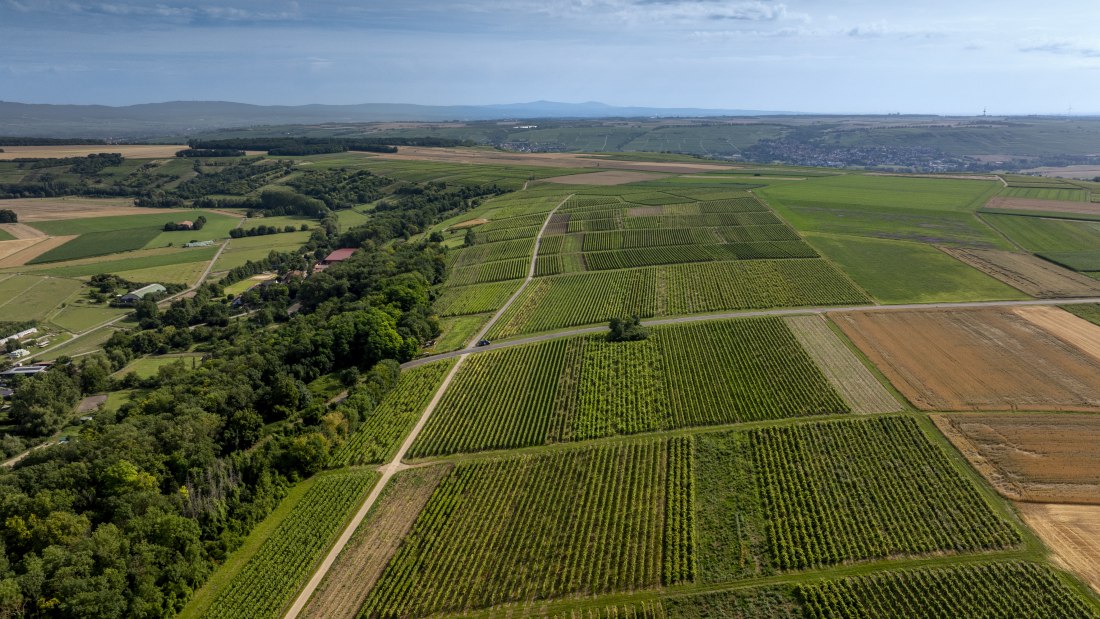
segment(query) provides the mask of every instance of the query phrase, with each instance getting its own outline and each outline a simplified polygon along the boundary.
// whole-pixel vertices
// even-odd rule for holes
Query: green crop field
[[[587,273],[538,278],[528,286],[492,330],[491,336],[497,339],[521,334],[603,322],[613,317],[636,315],[641,317],[672,316],[719,311],[784,307],[866,304],[868,298],[828,262],[820,259],[789,259],[689,264]]]
[[[239,224],[240,218],[232,217],[219,213],[202,210],[197,210],[192,213],[182,215],[175,221],[192,220],[200,216],[207,217],[207,222],[201,230],[185,230],[169,232],[160,231],[157,235],[147,242],[146,247],[150,248],[172,246],[181,246],[190,241],[218,240],[228,238],[231,230]]]
[[[441,335],[437,338],[436,343],[430,350],[434,353],[440,353],[464,348],[469,340],[477,333],[490,317],[490,314],[475,314],[471,315],[451,316],[440,319]]]
[[[1008,248],[1004,240],[973,215],[1002,185],[990,181],[930,179],[844,175],[809,180],[798,183],[769,186],[757,192],[792,225],[803,232],[820,232],[968,246]]]
[[[1022,299],[1029,298],[1011,287],[929,245],[910,242],[836,235],[808,234],[806,239],[872,297],[882,303],[922,303]]]
[[[1015,242],[1027,250],[1070,268],[1083,271],[1100,271],[1100,222],[1089,222],[1026,216],[991,214],[982,215],[991,224]]]
[[[4,229],[0,228],[0,241],[4,241],[15,240],[15,237],[13,236]]]
[[[123,258],[122,259],[102,257],[89,261],[82,261],[78,264],[50,267],[35,272],[65,277],[84,277],[102,273],[116,273],[193,263],[202,263],[209,262],[217,251],[217,247],[150,250],[137,257]]]
[[[691,455],[680,438],[669,441],[644,441],[537,456],[457,465],[442,481],[366,601],[361,613],[368,617],[401,617],[481,608],[499,603],[637,589],[692,580],[693,552],[689,517],[691,496],[684,484],[691,476]]]
[[[198,354],[175,355],[153,356],[136,359],[117,372],[116,376],[120,377],[132,372],[141,378],[149,378],[157,375],[160,368],[169,366],[177,363],[188,369],[198,366],[202,356]]]
[[[19,275],[0,276],[0,315],[6,321],[23,321],[43,319],[62,303],[70,299],[80,291],[82,282],[72,279],[43,276]]]
[[[194,219],[202,211],[166,211],[155,209],[144,209],[145,214],[128,215],[34,222],[32,226],[52,236],[80,235],[97,232],[106,232],[122,230],[147,229],[162,230],[166,223],[181,221],[187,219]]]
[[[426,365],[403,372],[397,386],[372,410],[366,413],[360,426],[332,456],[331,464],[338,466],[379,463],[393,455],[402,439],[416,422],[448,372],[454,366],[454,360],[449,360]]]
[[[1088,202],[1088,191],[1080,188],[1062,186],[1050,187],[1030,187],[1008,186],[998,194],[1003,197],[1069,201]]]
[[[318,478],[297,504],[255,554],[225,586],[201,616],[222,619],[249,618],[276,618],[306,579],[377,478],[377,473],[365,471],[329,473]]]
[[[49,317],[49,322],[69,331],[74,332],[81,332],[104,323],[119,316],[126,314],[130,310],[100,306],[93,306],[70,304]]]
[[[683,427],[831,413],[844,413],[850,410],[781,320],[769,317],[661,327],[642,342],[607,343],[601,336],[581,336],[480,354],[465,361],[410,453],[414,457],[458,452],[519,447]]]
[[[62,245],[46,252],[28,262],[34,264],[64,261],[84,258],[108,255],[140,249],[162,232],[154,228],[133,228],[105,231],[89,232],[82,234]]]

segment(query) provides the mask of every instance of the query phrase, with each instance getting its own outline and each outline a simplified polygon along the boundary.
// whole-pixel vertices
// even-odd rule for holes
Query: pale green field
[[[186,263],[145,268],[117,272],[116,274],[130,281],[137,282],[164,283],[175,283],[193,285],[205,269],[209,262],[191,262]]]
[[[178,355],[153,356],[136,359],[114,374],[119,377],[133,372],[143,379],[156,376],[160,368],[179,362],[183,363],[186,368],[198,367],[202,354],[182,354]]]
[[[103,306],[68,305],[49,317],[49,322],[69,331],[76,332],[81,332],[104,323],[119,316],[126,314],[130,310]]]
[[[153,248],[170,246],[179,247],[190,241],[216,240],[229,238],[229,231],[238,225],[239,219],[208,211],[196,211],[193,215],[189,214],[185,217],[181,217],[179,221],[186,219],[192,221],[200,215],[207,217],[207,222],[201,230],[196,231],[190,230],[170,232],[162,232],[146,244],[145,248]]]
[[[88,335],[72,341],[62,346],[40,355],[35,356],[36,360],[50,360],[55,359],[61,356],[72,356],[91,352],[101,348],[106,341],[117,331],[112,327],[101,329]]]
[[[244,264],[249,261],[258,261],[264,259],[271,251],[288,252],[296,249],[307,242],[311,232],[295,232],[230,240],[230,246],[222,255],[214,266],[214,271],[226,271]]]
[[[78,295],[83,283],[74,279],[26,275],[12,275],[0,280],[0,319],[7,321],[41,320],[61,304]]]

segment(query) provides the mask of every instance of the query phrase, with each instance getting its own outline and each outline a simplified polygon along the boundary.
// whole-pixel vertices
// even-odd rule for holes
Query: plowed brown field
[[[1032,255],[1005,251],[952,248],[939,248],[954,257],[1029,295],[1040,298],[1057,298],[1094,296],[1100,293],[1100,281],[1064,268]]]
[[[367,596],[441,479],[451,469],[450,465],[438,465],[407,470],[394,478],[338,557],[314,593],[300,616],[307,618],[339,618],[354,619]]]
[[[933,415],[937,426],[997,490],[1010,499],[1033,502],[1076,503],[1100,504],[1100,451],[1096,447],[1100,442],[1100,416],[1085,414],[984,414]]]
[[[1100,592],[1100,507],[1090,506],[1042,504],[1018,504],[1018,508],[1025,521],[1052,551],[1054,562],[1077,575],[1095,590]]]
[[[1001,197],[993,197],[984,207],[990,209],[1014,210],[1040,212],[1100,215],[1100,204],[1085,202]]]
[[[1100,362],[1007,309],[984,310],[918,310],[845,313],[833,317],[837,324],[915,406],[927,410],[1026,410],[1100,411]]]
[[[1020,316],[1073,345],[1094,358],[1100,361],[1100,327],[1086,320],[1057,307],[1039,306],[1015,308],[1013,312]]]

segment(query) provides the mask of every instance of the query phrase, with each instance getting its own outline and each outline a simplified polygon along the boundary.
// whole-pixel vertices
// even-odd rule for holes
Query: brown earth
[[[304,618],[339,618],[354,619],[377,580],[441,480],[451,470],[451,464],[409,469],[396,475],[356,531],[325,576],[300,615]]]
[[[903,407],[870,372],[830,328],[824,317],[816,315],[786,317],[784,320],[802,346],[812,358],[833,386],[844,398],[854,413],[878,413],[899,411]]]
[[[91,154],[104,153],[118,153],[128,158],[155,158],[174,157],[176,152],[188,147],[185,145],[70,145],[66,146],[3,146],[4,153],[0,153],[0,160],[9,160],[19,158],[46,158],[83,157]]]
[[[985,208],[990,209],[1015,210],[1043,212],[1100,215],[1100,204],[1092,204],[1088,202],[1082,202],[1021,198],[995,197],[985,204]]]
[[[851,312],[834,315],[834,320],[848,336],[916,407],[926,410],[1032,410],[1100,411],[1100,362],[1007,309],[999,308],[976,310],[922,310]]]
[[[1017,508],[1025,521],[1052,551],[1054,563],[1074,573],[1095,590],[1100,593],[1100,507],[1093,506],[1042,504],[1018,504]]]
[[[76,235],[68,236],[46,237],[39,237],[35,239],[27,239],[38,241],[34,243],[5,256],[0,251],[0,268],[23,266],[28,262],[47,252],[68,242],[76,237]],[[9,241],[5,243],[16,243],[21,241]]]
[[[26,239],[41,238],[47,236],[42,231],[22,223],[11,223],[7,224],[0,224],[0,229],[8,233],[16,239]]]
[[[105,403],[107,399],[107,395],[93,395],[85,398],[78,403],[77,412],[81,414],[92,412],[96,410]]]
[[[666,178],[667,175],[625,170],[570,175],[541,179],[541,182],[572,185],[587,185],[610,186]]]
[[[1100,439],[1100,416],[1085,414],[997,414],[980,413],[972,414],[934,415],[933,420],[940,429],[986,479],[1003,495],[1014,500],[1032,502],[1074,503],[1100,504],[1100,450],[1095,449]]]
[[[131,199],[97,199],[78,197],[64,197],[62,198],[35,198],[4,200],[3,207],[16,212],[20,221],[26,223],[123,215],[158,214],[180,212],[193,212],[180,209],[155,209],[135,207]]]
[[[1100,293],[1100,281],[1064,268],[1032,255],[998,250],[987,250],[939,247],[946,253],[1029,295],[1039,298],[1059,298],[1095,296]]]
[[[447,228],[451,230],[468,228],[484,224],[489,222],[489,220],[484,218],[478,218],[469,220],[452,225]]]
[[[1100,360],[1100,327],[1071,313],[1056,307],[1045,306],[1018,307],[1012,311],[1018,315],[1078,348],[1095,359]]]
[[[384,159],[440,162],[447,163],[511,165],[524,165],[544,167],[577,168],[603,168],[687,174],[703,172],[728,170],[739,166],[670,162],[645,162],[612,160],[588,154],[558,153],[522,153],[499,151],[486,149],[407,147],[400,147],[398,153],[369,154],[368,156]]]

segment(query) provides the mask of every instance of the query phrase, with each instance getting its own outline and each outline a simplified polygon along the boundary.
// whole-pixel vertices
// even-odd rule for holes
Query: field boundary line
[[[527,275],[520,287],[513,293],[505,303],[475,335],[472,339],[467,342],[466,348],[475,347],[478,342],[482,340],[525,289],[530,282],[534,279],[537,261],[541,245],[542,237],[552,218],[559,208],[576,194],[571,193],[559,202],[547,215],[535,239],[533,251]]]
[[[346,525],[328,553],[314,571],[311,577],[284,615],[285,619],[296,619],[305,608],[313,594],[368,513],[371,509],[392,477],[409,466],[402,464],[403,458],[425,426],[430,416],[435,410],[467,356],[462,354],[447,374],[415,425],[406,437],[400,448],[391,461],[378,469],[381,476],[350,521]]]

